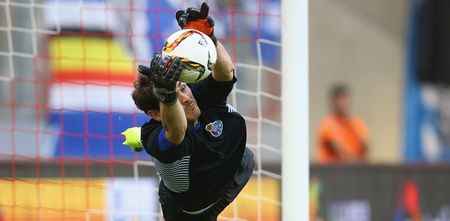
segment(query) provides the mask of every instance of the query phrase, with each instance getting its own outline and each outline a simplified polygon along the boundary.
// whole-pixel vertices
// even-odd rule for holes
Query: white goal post
[[[282,221],[309,220],[309,199],[308,195],[309,189],[309,120],[308,115],[309,103],[308,52],[308,0],[281,0],[282,30],[282,125]]]

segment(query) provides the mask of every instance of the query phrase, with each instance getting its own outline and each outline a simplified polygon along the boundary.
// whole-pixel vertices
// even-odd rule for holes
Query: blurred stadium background
[[[0,150],[0,220],[161,220],[157,194],[158,180],[150,157],[145,153],[132,153],[129,148],[122,145],[123,139],[120,133],[129,127],[142,125],[149,118],[136,109],[130,95],[138,64],[149,64],[154,52],[160,52],[167,36],[179,29],[174,17],[177,9],[201,5],[201,1],[155,0],[17,0],[7,1],[1,0],[0,5],[0,139],[2,143]],[[278,220],[280,216],[280,88],[280,2],[275,0],[241,1],[209,1],[212,16],[216,18],[216,35],[227,48],[235,62],[239,82],[229,101],[247,118],[249,132],[248,145],[255,153],[258,159],[258,167],[241,197],[221,215],[226,220]]]
[[[122,143],[120,132],[129,127],[142,124],[148,119],[135,108],[129,95],[137,64],[148,63],[153,53],[160,50],[165,38],[178,29],[173,14],[180,7],[199,5],[200,0],[0,0],[0,220],[160,220],[156,190],[158,180],[149,156],[144,153],[131,153]],[[347,221],[408,220],[450,220],[450,168],[447,163],[450,159],[449,71],[445,65],[449,42],[448,3],[444,0],[314,0],[309,2],[310,78],[310,150],[311,168],[310,203],[311,220],[343,220]],[[253,178],[239,198],[222,214],[223,220],[280,220],[281,207],[280,194],[281,169],[280,56],[280,0],[218,0],[209,2],[217,24],[216,34],[226,46],[235,62],[239,82],[229,101],[248,119],[248,145],[257,154],[258,166]],[[316,134],[320,121],[328,112],[327,94],[330,87],[337,82],[344,82],[352,88],[353,110],[365,120],[370,130],[370,146],[367,164],[319,165],[316,160]]]
[[[443,0],[335,0],[310,1],[310,121],[311,161],[310,176],[311,220],[351,220],[357,221],[374,220],[415,221],[422,220],[427,221],[450,220],[450,195],[448,189],[450,183],[449,148],[450,128],[449,117],[449,78],[448,59],[450,2]],[[344,83],[350,87],[353,111],[366,122],[370,134],[367,163],[357,164],[321,165],[317,160],[317,133],[321,119],[329,112],[328,90],[336,83]]]

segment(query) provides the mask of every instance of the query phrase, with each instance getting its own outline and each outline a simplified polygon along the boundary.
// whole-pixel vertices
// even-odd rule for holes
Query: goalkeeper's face
[[[194,123],[199,117],[201,113],[200,108],[199,108],[190,88],[188,87],[186,83],[181,82],[177,82],[177,94],[179,102],[182,104],[188,122],[192,122]]]

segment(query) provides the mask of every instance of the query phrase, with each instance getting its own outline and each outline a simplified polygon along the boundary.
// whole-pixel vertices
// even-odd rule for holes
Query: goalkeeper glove
[[[143,150],[143,146],[141,140],[141,128],[139,127],[131,127],[133,128],[129,128],[121,133],[121,134],[125,136],[125,140],[123,143],[123,145],[125,145],[129,146],[132,150],[134,152],[139,152]]]
[[[214,34],[214,21],[209,15],[208,17],[209,7],[205,1],[201,6],[200,12],[197,8],[190,7],[186,10],[180,10],[176,12],[176,19],[179,25],[183,29],[194,29],[199,31],[209,36],[217,47],[217,39]]]
[[[157,53],[152,60],[150,68],[143,65],[139,65],[138,68],[139,73],[148,76],[150,80],[153,84],[153,91],[155,95],[162,103],[166,105],[171,105],[177,102],[176,88],[176,84],[179,79],[182,69],[180,59],[179,57],[166,56],[163,58],[161,54]]]

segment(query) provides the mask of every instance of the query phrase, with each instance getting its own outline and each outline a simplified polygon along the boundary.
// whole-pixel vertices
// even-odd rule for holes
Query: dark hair
[[[138,74],[138,78],[134,82],[134,90],[131,95],[138,109],[139,109],[146,113],[150,110],[159,110],[159,101],[155,96],[153,92],[153,85],[147,76],[140,74]]]
[[[330,91],[330,99],[333,100],[342,95],[348,95],[349,93],[349,89],[347,85],[343,84],[337,84],[333,86]]]

